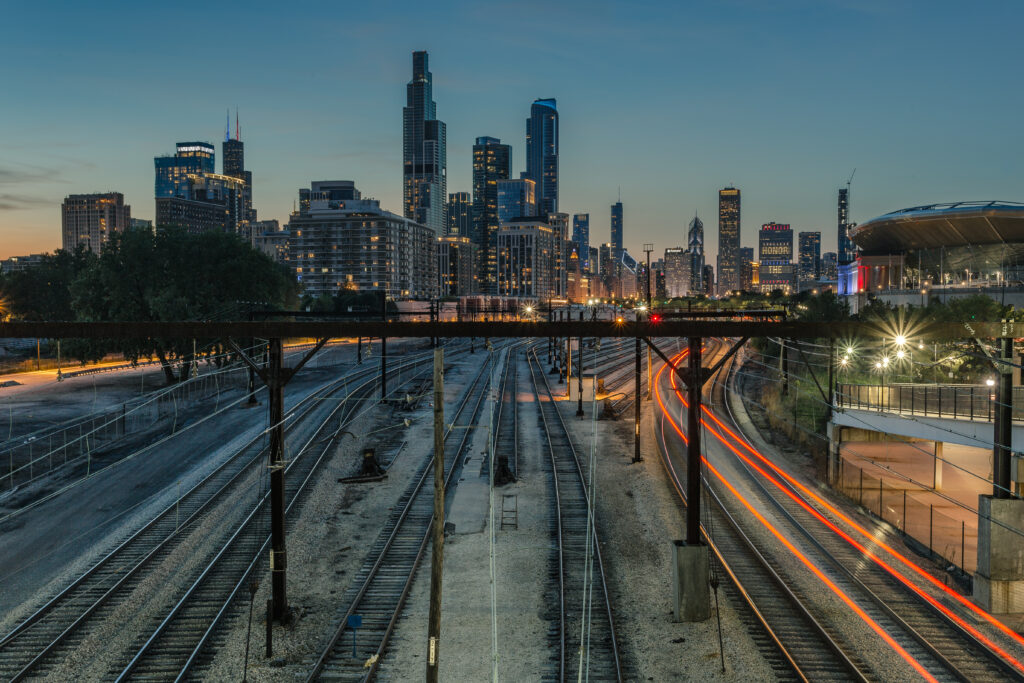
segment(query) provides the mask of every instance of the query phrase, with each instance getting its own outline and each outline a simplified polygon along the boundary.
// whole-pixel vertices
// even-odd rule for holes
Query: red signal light
[[[657,314],[652,314],[650,317],[650,322],[653,323],[657,323],[661,321],[661,315]]]

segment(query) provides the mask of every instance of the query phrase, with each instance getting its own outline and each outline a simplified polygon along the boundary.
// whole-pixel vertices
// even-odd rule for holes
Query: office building
[[[688,251],[682,247],[673,247],[665,249],[664,256],[665,295],[670,298],[685,297],[690,293],[691,272],[690,257]]]
[[[403,110],[403,193],[405,217],[432,230],[439,235],[444,234],[447,227],[446,215],[447,201],[446,166],[446,128],[444,123],[436,119],[436,105],[433,99],[432,86],[432,75],[429,69],[427,51],[413,52],[413,78],[407,85],[407,103]]]
[[[705,264],[704,249],[704,233],[702,221],[696,215],[689,225],[688,236],[688,251],[690,258],[691,279],[690,284],[690,292],[694,294],[704,292],[704,268]]]
[[[822,254],[821,263],[821,272],[820,276],[822,280],[832,282],[838,281],[838,264],[836,252],[826,252]]]
[[[521,217],[532,217],[537,215],[535,183],[532,179],[524,178],[520,179],[501,179],[497,181],[497,215],[499,224]]]
[[[245,204],[245,181],[234,177],[211,173],[188,175],[183,186],[174,197],[156,197],[156,226],[176,226],[184,229],[192,235],[210,231],[221,231],[240,235],[247,240],[251,239]]]
[[[588,272],[591,276],[597,275],[600,273],[599,250],[597,247],[590,246],[588,250],[588,256],[586,264]]]
[[[536,99],[531,107],[530,117],[526,123],[526,170],[521,177],[534,179],[536,185],[536,192],[539,216],[558,211],[558,114],[555,99]]]
[[[554,240],[555,288],[556,296],[565,296],[567,292],[567,275],[568,257],[572,250],[572,245],[569,233],[569,215],[561,212],[554,212],[547,215],[548,222],[555,234]]]
[[[755,291],[753,287],[755,276],[753,265],[755,261],[754,256],[754,249],[751,247],[741,247],[739,251],[740,277],[740,290],[747,292],[751,292]],[[721,280],[721,272],[719,276]]]
[[[573,216],[573,223],[572,240],[579,255],[581,260],[581,268],[585,273],[590,269],[589,222],[589,213],[578,213]]]
[[[15,256],[0,260],[0,274],[6,274],[24,271],[42,264],[45,258],[51,254],[31,254],[24,256]]]
[[[511,149],[509,145],[502,144],[498,138],[484,136],[477,138],[472,150],[473,162],[473,211],[471,239],[478,247],[478,267],[480,292],[491,294],[497,293],[496,273],[497,263],[496,250],[496,236],[499,224],[497,182],[509,178],[511,171]]]
[[[763,225],[759,233],[759,289],[765,294],[777,289],[787,293],[793,290],[795,283],[793,263],[793,234],[789,224],[780,224],[772,222]]]
[[[229,121],[225,131],[225,139],[222,145],[222,161],[223,175],[235,178],[244,182],[241,199],[242,205],[237,227],[237,232],[244,237],[248,235],[254,241],[255,231],[251,226],[257,220],[256,212],[253,208],[252,173],[245,169],[244,158],[244,144],[240,138],[240,128],[236,112],[236,124],[235,137],[231,138]]]
[[[740,270],[742,266],[740,256],[741,218],[741,195],[740,190],[730,186],[719,191],[718,271],[719,291],[725,293],[741,288]]]
[[[797,275],[799,290],[809,289],[815,286],[816,281],[820,279],[821,261],[820,247],[821,243],[821,232],[799,232],[798,237],[798,262]]]
[[[301,208],[291,215],[289,223],[289,263],[305,293],[315,296],[332,295],[342,291],[381,291],[391,299],[436,297],[438,292],[437,259],[437,233],[432,228],[382,209],[377,200],[363,199],[351,181],[316,181],[300,196],[303,200]],[[332,199],[331,195],[350,194],[354,199]]]
[[[256,221],[252,226],[254,237],[254,247],[266,254],[278,263],[286,264],[289,260],[289,243],[290,233],[286,230],[282,230],[278,220],[270,220]]]
[[[68,195],[62,205],[62,248],[67,251],[73,251],[79,244],[99,255],[102,251],[102,247],[114,233],[122,232],[129,227],[131,219],[129,206],[124,203],[124,195],[118,192]]]
[[[611,206],[610,232],[611,240],[614,250],[614,255],[617,260],[620,257],[624,247],[623,236],[623,206],[620,200]]]
[[[838,209],[837,213],[838,223],[837,229],[838,233],[838,241],[837,258],[840,265],[848,264],[856,258],[855,248],[849,234],[853,226],[849,220],[849,204],[850,196],[849,187],[838,189]]]
[[[446,234],[470,237],[472,226],[472,200],[469,192],[458,192],[449,194],[447,213],[448,226]]]
[[[497,235],[497,279],[499,295],[532,298],[543,301],[557,296],[555,272],[556,233],[543,217],[517,219],[502,225]]]
[[[142,229],[153,230],[153,221],[148,219],[130,218],[129,223],[129,228],[134,230],[135,229]]]
[[[714,267],[710,265],[704,265],[702,275],[703,292],[706,296],[710,297],[714,295],[715,291],[715,286]]]
[[[666,271],[664,259],[659,259],[652,264],[652,270],[654,273],[655,281],[654,298],[661,300],[667,299],[666,278]]]
[[[189,186],[189,176],[215,173],[215,148],[211,144],[204,142],[177,142],[176,153],[172,156],[155,157],[155,198],[168,197],[181,197],[188,198]]]
[[[476,247],[466,234],[450,234],[437,237],[437,251],[439,286],[439,297],[459,297],[477,293],[476,281],[477,277],[475,258]]]

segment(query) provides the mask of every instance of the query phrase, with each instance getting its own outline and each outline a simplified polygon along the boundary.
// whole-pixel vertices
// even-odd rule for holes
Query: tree
[[[102,255],[74,281],[70,289],[72,304],[81,321],[154,321],[216,320],[239,316],[239,301],[260,301],[275,309],[294,304],[299,287],[288,271],[232,234],[213,232],[191,235],[178,228],[159,228],[154,232],[147,229],[129,230],[115,235],[105,244]],[[143,356],[157,355],[169,383],[175,381],[174,364],[191,355],[193,339],[149,339],[120,341],[114,344],[133,363]],[[203,344],[216,340],[196,340]]]
[[[54,253],[43,256],[41,263],[23,270],[6,274],[0,282],[0,296],[6,300],[7,312],[12,318],[29,321],[72,321],[76,318],[68,292],[72,283],[96,261],[96,256],[81,245],[72,251],[58,250]]]

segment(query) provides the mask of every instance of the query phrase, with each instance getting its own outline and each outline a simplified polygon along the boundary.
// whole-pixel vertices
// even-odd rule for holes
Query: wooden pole
[[[439,670],[439,649],[440,639],[444,530],[444,399],[443,376],[443,348],[435,348],[434,353],[433,379],[434,391],[434,513],[432,534],[433,538],[428,629],[428,646],[426,670],[426,682],[437,683]]]

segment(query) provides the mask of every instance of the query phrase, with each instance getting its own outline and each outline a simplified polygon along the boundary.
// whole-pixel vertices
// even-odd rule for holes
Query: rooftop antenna
[[[238,110],[237,105],[236,108],[236,140],[240,141],[240,127],[239,123]]]
[[[621,186],[618,186],[618,197],[617,201],[621,203]]]
[[[230,110],[228,107],[226,110],[226,118],[225,137],[225,141],[230,140]]]

